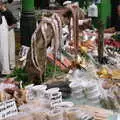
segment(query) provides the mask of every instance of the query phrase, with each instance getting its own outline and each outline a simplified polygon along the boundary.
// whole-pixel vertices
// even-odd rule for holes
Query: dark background
[[[112,9],[111,14],[111,26],[114,26],[116,22],[117,18],[117,7],[119,3],[120,5],[120,0],[111,0]]]
[[[111,0],[112,9],[111,14],[111,15],[108,19],[108,25],[109,23],[108,27],[111,27],[115,25],[117,18],[117,5],[120,4],[120,0]],[[49,5],[49,0],[35,0],[35,4],[36,8],[47,9]],[[84,3],[84,1],[86,1],[86,5],[88,1],[92,1],[90,0],[78,0],[80,4],[81,7]],[[67,0],[55,0],[60,3],[61,6],[63,2]],[[78,1],[76,0],[71,0],[74,1]],[[84,6],[88,7],[85,5],[84,5]]]

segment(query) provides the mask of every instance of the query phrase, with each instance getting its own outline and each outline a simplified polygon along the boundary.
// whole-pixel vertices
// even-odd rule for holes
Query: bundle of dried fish
[[[46,65],[46,57],[47,53],[46,52],[47,48],[51,43],[51,47],[54,52],[53,52],[56,57],[57,52],[60,47],[60,42],[62,35],[62,30],[61,32],[62,24],[61,20],[59,16],[60,15],[54,14],[52,16],[48,18],[49,17],[44,17],[42,18],[40,23],[36,29],[32,37],[31,44],[31,53],[29,54],[26,66],[26,69],[28,69],[28,72],[30,66],[35,68],[36,73],[40,74],[37,76],[42,76],[45,71]],[[32,57],[32,61],[31,59]]]

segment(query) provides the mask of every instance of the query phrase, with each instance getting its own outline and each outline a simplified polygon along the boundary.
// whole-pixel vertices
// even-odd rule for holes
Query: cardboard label
[[[15,101],[15,99],[10,99],[12,100],[8,100],[4,102],[1,102],[0,105],[0,120],[5,119],[14,115],[17,115],[18,111]]]
[[[62,98],[55,100],[51,100],[50,104],[51,108],[57,107],[56,106],[56,105],[62,102]]]
[[[60,92],[52,94],[52,96],[50,98],[50,104],[52,108],[56,106],[56,104],[63,102],[62,101],[62,94],[63,93]]]

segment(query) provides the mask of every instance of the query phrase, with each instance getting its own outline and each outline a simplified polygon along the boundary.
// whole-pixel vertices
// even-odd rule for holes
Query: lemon
[[[102,73],[100,74],[107,75],[109,74],[107,69],[105,68],[103,68],[99,71]]]
[[[82,46],[80,46],[80,50],[83,52],[87,53],[88,51],[88,49],[86,47]]]

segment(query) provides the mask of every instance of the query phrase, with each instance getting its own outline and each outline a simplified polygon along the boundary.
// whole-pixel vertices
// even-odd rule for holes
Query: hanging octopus
[[[30,78],[30,79],[37,80],[41,77],[42,80],[42,74],[43,76],[46,68],[47,56],[47,54],[46,51],[48,47],[48,46],[52,46],[50,47],[53,48],[54,57],[56,58],[56,55],[59,50],[61,45],[62,33],[62,22],[61,18],[58,14],[54,13],[51,17],[44,17],[42,18],[40,23],[36,29],[32,36],[31,43],[31,49],[28,55],[26,66],[26,71],[28,71]],[[40,81],[42,82],[44,81]]]
[[[55,13],[50,17],[43,17],[40,22],[40,23],[36,29],[33,35],[32,36],[31,45],[31,49],[29,54],[28,55],[26,66],[26,69],[30,75],[30,79],[37,80],[39,79],[40,77],[42,81],[42,77],[43,76],[46,68],[47,58],[46,49],[47,51],[48,46],[51,46],[53,49],[54,55],[54,59],[56,59],[57,52],[60,50],[62,37],[62,27],[63,21],[66,21],[66,16],[68,20],[69,18],[69,25],[70,23],[70,18],[73,17],[74,23],[74,38],[77,48],[78,35],[77,37],[78,32],[78,28],[77,30],[78,24],[78,14],[79,16],[77,9],[78,11],[78,5],[77,8],[75,11],[71,7],[66,9],[65,11],[61,16]],[[72,14],[67,14],[70,13]],[[75,16],[74,14],[75,12]]]

